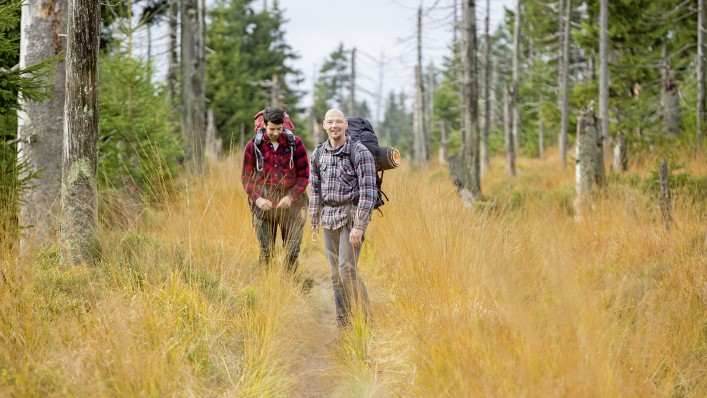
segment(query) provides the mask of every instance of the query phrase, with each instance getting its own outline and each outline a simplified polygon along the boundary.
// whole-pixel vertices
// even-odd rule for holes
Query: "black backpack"
[[[354,158],[355,154],[356,142],[360,142],[373,155],[376,165],[376,194],[374,206],[382,215],[382,211],[378,208],[384,205],[385,201],[389,201],[388,197],[382,190],[383,175],[384,171],[397,167],[400,163],[400,155],[398,150],[393,147],[381,147],[379,146],[377,137],[369,121],[360,117],[347,117],[348,125],[346,131],[347,135],[351,137],[351,144],[349,147],[349,160],[352,167],[355,171]],[[326,141],[324,141],[317,146],[314,152],[314,164],[317,168],[315,172],[319,173],[318,167],[322,149]]]

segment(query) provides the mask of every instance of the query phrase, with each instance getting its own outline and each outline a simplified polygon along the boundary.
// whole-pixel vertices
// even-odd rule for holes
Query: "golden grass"
[[[669,231],[662,225],[655,196],[646,187],[657,159],[643,161],[647,166],[625,176],[612,176],[606,193],[580,221],[572,217],[573,169],[559,170],[551,151],[548,160],[519,160],[519,176],[510,180],[504,175],[502,159],[496,159],[482,181],[485,197],[472,212],[464,207],[444,170],[434,165],[423,173],[406,167],[385,174],[385,189],[391,198],[369,226],[360,265],[372,299],[373,323],[356,320],[351,328],[338,332],[334,322],[332,295],[321,241],[304,240],[298,275],[283,272],[282,259],[267,271],[257,265],[257,245],[239,178],[239,157],[232,157],[212,166],[206,178],[181,181],[174,199],[145,210],[137,227],[103,226],[103,262],[95,267],[60,267],[55,249],[40,250],[20,260],[8,249],[2,252],[0,288],[0,396],[67,396],[418,397],[516,396],[545,397],[703,396],[707,388],[707,208],[700,183],[687,183],[674,192],[674,225]],[[683,170],[699,180],[707,177],[707,165],[703,158],[683,164]]]

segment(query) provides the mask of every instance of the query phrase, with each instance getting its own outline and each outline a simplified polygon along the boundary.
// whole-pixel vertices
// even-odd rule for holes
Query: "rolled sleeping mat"
[[[379,147],[374,155],[376,159],[376,162],[378,170],[387,170],[395,168],[399,166],[401,161],[401,156],[399,151],[395,147],[389,146],[384,147]]]

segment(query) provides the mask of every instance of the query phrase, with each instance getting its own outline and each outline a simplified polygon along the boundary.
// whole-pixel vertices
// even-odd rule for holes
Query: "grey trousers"
[[[350,321],[352,314],[361,313],[367,320],[370,316],[370,307],[368,294],[365,285],[358,275],[357,268],[357,263],[361,249],[361,247],[354,248],[349,241],[350,227],[345,226],[335,230],[323,228],[323,233],[326,255],[330,267],[336,310],[336,318],[339,326],[346,326]]]

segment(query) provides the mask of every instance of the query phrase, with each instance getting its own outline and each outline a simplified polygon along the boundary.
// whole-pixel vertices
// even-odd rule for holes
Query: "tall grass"
[[[707,167],[703,161],[684,162],[682,181],[673,188],[673,228],[663,227],[651,182],[654,163],[623,176],[613,176],[606,193],[580,221],[572,216],[573,170],[559,170],[554,161],[524,160],[519,163],[520,176],[509,181],[503,174],[503,163],[494,163],[483,180],[485,200],[467,210],[444,171],[435,165],[423,172],[404,168],[386,174],[385,187],[391,198],[369,227],[359,267],[372,299],[373,320],[368,323],[356,318],[349,329],[336,330],[332,296],[321,240],[304,239],[298,275],[286,273],[282,254],[268,270],[257,265],[257,245],[246,200],[239,183],[240,159],[236,156],[214,165],[204,177],[177,181],[177,194],[163,194],[164,201],[142,211],[138,222],[102,226],[103,262],[94,268],[59,266],[56,250],[49,248],[19,260],[9,248],[0,253],[0,396],[121,396],[364,397],[571,396],[703,396],[707,388]],[[119,207],[112,197],[104,207]]]

